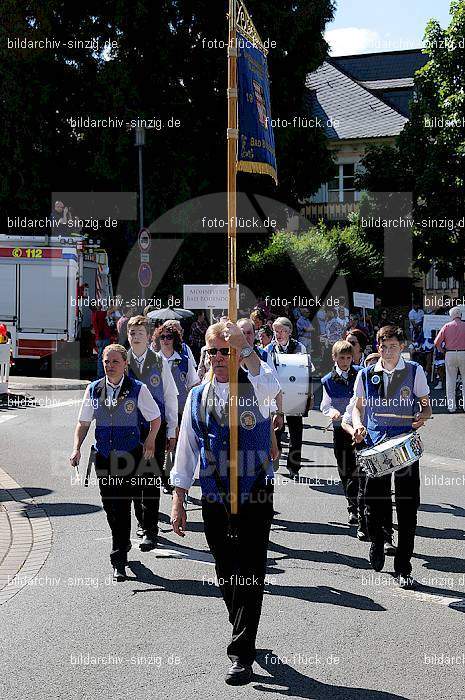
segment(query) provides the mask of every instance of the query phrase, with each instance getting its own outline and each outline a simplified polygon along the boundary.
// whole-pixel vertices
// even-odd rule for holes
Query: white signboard
[[[443,315],[425,314],[423,321],[423,333],[425,338],[428,339],[430,336],[432,330],[438,331],[447,323],[451,320],[450,315]]]
[[[150,233],[146,228],[145,230],[144,228],[140,230],[138,240],[140,249],[142,252],[146,252],[150,248],[151,242],[151,237]]]
[[[195,284],[193,285],[183,285],[183,307],[186,309],[228,309],[228,284],[218,285],[205,285]],[[239,286],[237,289],[237,303],[239,303]]]
[[[374,309],[374,294],[355,292],[353,294],[353,301],[354,307],[359,308],[370,309]]]

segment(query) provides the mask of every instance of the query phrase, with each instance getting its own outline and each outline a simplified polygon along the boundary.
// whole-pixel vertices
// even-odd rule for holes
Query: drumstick
[[[332,419],[324,429],[324,432],[328,431],[331,426],[333,425],[333,422]]]
[[[381,413],[374,413],[375,416],[377,416],[389,418],[408,418],[412,419],[416,417],[414,416],[401,414]],[[427,417],[420,419],[423,420],[429,420],[435,418],[433,416],[426,418]]]

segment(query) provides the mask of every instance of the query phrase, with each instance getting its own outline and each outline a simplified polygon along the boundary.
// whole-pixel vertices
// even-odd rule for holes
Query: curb
[[[15,390],[24,391],[38,390],[43,391],[58,391],[85,390],[90,381],[84,380],[68,380],[47,378],[47,380],[40,378],[21,378],[21,380],[17,382],[10,376],[9,387],[10,392]]]
[[[43,566],[51,550],[52,538],[52,527],[49,519],[44,509],[36,505],[31,496],[10,477],[4,470],[0,468],[0,606],[8,601],[27,585],[28,581],[34,578]]]

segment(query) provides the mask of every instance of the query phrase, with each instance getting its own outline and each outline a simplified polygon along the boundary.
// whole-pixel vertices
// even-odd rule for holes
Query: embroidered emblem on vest
[[[380,376],[375,374],[372,378],[371,381],[373,385],[377,385],[379,384],[381,380]]]
[[[150,382],[153,387],[155,387],[159,385],[160,381],[160,377],[156,374],[155,374],[150,378]]]
[[[248,430],[252,430],[256,425],[257,421],[255,415],[250,411],[243,411],[240,416],[240,423],[243,428]]]
[[[180,372],[180,380],[183,382],[187,381],[186,380],[186,373],[184,372]]]
[[[129,415],[130,414],[135,410],[136,406],[136,405],[135,401],[131,400],[129,400],[124,403],[124,408],[125,412]]]
[[[400,394],[403,399],[408,399],[411,395],[411,389],[407,386],[403,386],[400,391]]]

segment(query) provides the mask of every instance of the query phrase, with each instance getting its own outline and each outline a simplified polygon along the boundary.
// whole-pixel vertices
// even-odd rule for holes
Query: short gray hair
[[[461,308],[457,306],[453,307],[449,310],[449,315],[450,315],[452,319],[459,318],[461,318],[462,312]]]
[[[281,325],[287,327],[291,332],[292,330],[292,322],[286,317],[279,317],[272,323],[274,329],[276,325]]]

